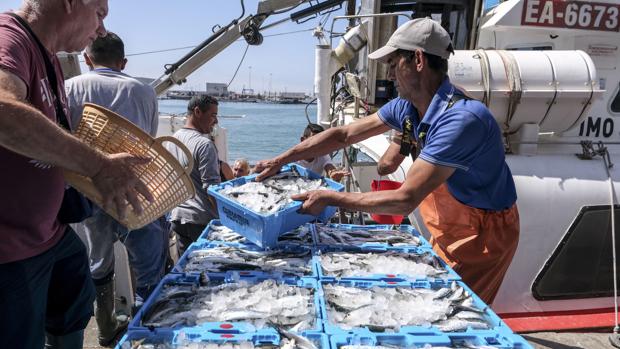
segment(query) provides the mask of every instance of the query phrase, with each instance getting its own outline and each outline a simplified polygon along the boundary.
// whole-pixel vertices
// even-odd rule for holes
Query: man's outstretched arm
[[[90,177],[102,196],[105,209],[115,206],[120,217],[125,215],[126,202],[130,203],[138,215],[143,211],[138,199],[138,193],[142,195],[148,200],[153,200],[149,190],[131,171],[131,166],[147,163],[151,160],[127,154],[106,155],[90,147],[59,127],[38,110],[25,103],[27,89],[25,83],[18,77],[0,69],[0,145],[16,153]]]

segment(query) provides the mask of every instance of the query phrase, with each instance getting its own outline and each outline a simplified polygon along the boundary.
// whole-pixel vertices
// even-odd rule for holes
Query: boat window
[[[532,286],[532,292],[535,299],[542,300],[604,297],[613,296],[613,278],[610,207],[606,206],[587,206],[582,208],[565,235],[535,280]],[[620,205],[615,205],[615,228],[620,231]],[[619,232],[616,232],[616,250],[620,251],[620,239]]]
[[[512,46],[507,47],[506,50],[525,51],[537,51],[552,50],[553,46],[552,45],[548,45],[542,44],[543,45],[527,46],[516,46],[510,47]]]
[[[611,111],[614,113],[620,113],[620,82],[615,92],[615,96],[612,101],[610,107]]]

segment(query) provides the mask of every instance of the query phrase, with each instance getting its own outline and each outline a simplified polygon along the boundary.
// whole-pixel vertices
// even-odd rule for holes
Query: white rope
[[[484,50],[480,49],[481,50],[477,50],[477,54],[480,61],[484,89],[484,93],[482,102],[488,107],[490,102],[491,97],[490,76],[490,65],[488,57]]]
[[[505,126],[507,132],[509,130],[512,119],[521,100],[522,92],[522,84],[519,67],[513,55],[507,51],[501,50],[497,51],[504,65],[510,91],[509,92],[509,98]]]

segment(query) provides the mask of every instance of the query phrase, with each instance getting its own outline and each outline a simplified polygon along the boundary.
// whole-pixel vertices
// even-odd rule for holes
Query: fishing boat
[[[334,17],[332,21],[349,21],[349,30],[335,46],[332,30],[325,32],[316,48],[315,92],[317,96],[317,122],[327,127],[347,124],[367,115],[395,95],[385,68],[367,59],[367,54],[385,43],[402,18],[429,16],[441,22],[452,36],[457,52],[450,60],[449,76],[451,80],[488,105],[504,132],[507,160],[516,182],[521,230],[519,247],[492,307],[516,332],[609,329],[616,325],[615,251],[619,244],[614,237],[619,207],[617,201],[620,174],[613,165],[620,162],[620,126],[615,125],[620,115],[620,5],[616,0],[580,1],[534,0],[509,0],[490,7],[481,0],[414,1],[392,0],[348,1],[347,15]],[[248,15],[222,27],[152,84],[161,95],[242,36],[252,45],[262,42],[260,30],[269,26],[266,15],[256,16]],[[370,191],[370,181],[376,178],[376,163],[389,145],[388,135],[380,135],[344,150],[355,160],[344,164],[353,172],[353,179],[347,186],[349,191]],[[344,1],[328,0],[314,3],[290,16],[294,21],[340,4]],[[257,13],[268,14],[297,7],[302,1],[279,1],[277,5],[266,0],[259,2]],[[388,179],[403,181],[413,161],[408,157]],[[348,90],[346,97],[332,95],[335,74]],[[427,232],[418,213],[414,211],[408,218],[422,233]],[[226,160],[225,140],[218,147],[222,159]],[[363,154],[372,161],[356,161]],[[588,348],[602,347],[583,343]],[[225,138],[225,131],[215,138]]]

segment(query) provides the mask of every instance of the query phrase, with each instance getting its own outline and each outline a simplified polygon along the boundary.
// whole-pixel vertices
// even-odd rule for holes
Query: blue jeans
[[[167,257],[168,239],[168,231],[163,228],[163,218],[155,221],[140,229],[130,231],[119,223],[113,218],[100,209],[96,209],[94,215],[79,225],[83,227],[87,242],[90,270],[96,283],[100,280],[108,278],[114,271],[114,243],[119,239],[125,246],[128,253],[129,263],[136,279],[136,300],[146,299],[164,275],[164,269]]]
[[[47,251],[39,255],[23,260],[0,265],[0,348],[27,348],[40,349],[44,346],[45,332],[57,336],[64,336],[84,329],[93,315],[93,304],[95,297],[95,290],[89,271],[86,250],[82,242],[69,226],[64,235],[58,243]]]

